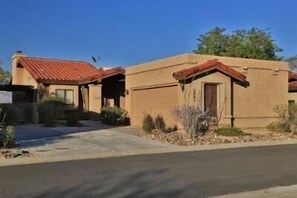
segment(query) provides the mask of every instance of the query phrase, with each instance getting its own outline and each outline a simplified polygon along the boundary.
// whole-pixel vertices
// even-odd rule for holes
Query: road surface
[[[85,160],[38,164],[3,167],[0,168],[0,195],[7,198],[12,197],[204,197],[228,194],[240,192],[256,190],[278,186],[285,186],[297,184],[297,145],[283,145],[281,146],[273,146],[230,149],[206,151],[184,152],[164,154],[143,155],[135,156]]]

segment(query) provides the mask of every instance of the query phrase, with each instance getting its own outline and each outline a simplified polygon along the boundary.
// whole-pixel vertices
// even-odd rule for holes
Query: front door
[[[217,84],[205,84],[204,87],[204,110],[209,110],[211,116],[216,117],[217,117]]]

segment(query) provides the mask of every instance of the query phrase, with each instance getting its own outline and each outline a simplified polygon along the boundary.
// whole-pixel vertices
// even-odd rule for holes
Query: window
[[[290,100],[288,101],[289,105],[291,105],[295,104],[295,100]]]
[[[56,90],[56,96],[62,99],[63,99],[63,101],[67,104],[73,104],[73,90],[65,90],[60,89]]]

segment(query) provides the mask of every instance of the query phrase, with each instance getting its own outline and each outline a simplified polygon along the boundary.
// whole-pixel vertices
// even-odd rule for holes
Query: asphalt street
[[[204,151],[184,152],[161,154],[142,155],[125,157],[71,161],[29,165],[9,166],[0,168],[0,195],[5,198],[14,197],[207,197],[268,188],[276,186],[285,186],[297,184],[297,145],[284,145],[280,146],[270,146]]]

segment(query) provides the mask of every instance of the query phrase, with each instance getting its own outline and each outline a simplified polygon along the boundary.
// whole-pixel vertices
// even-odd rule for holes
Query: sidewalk
[[[226,195],[212,197],[215,198],[235,198],[233,197],[240,198],[281,198],[293,198],[297,197],[297,185],[293,185],[291,186],[283,186],[275,187],[267,189],[260,190],[254,191],[245,192],[232,194]]]

